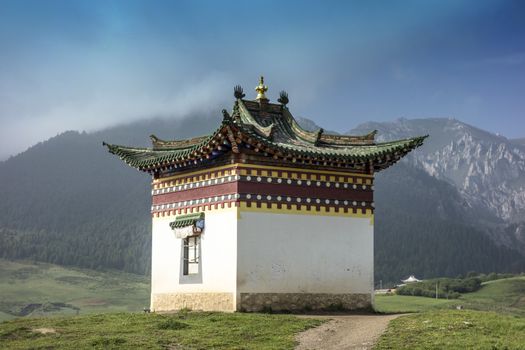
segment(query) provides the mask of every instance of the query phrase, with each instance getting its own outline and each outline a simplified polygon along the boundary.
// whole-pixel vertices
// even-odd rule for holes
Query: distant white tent
[[[421,280],[417,279],[414,275],[410,275],[407,279],[404,280],[400,280],[404,283],[410,283],[421,282]]]

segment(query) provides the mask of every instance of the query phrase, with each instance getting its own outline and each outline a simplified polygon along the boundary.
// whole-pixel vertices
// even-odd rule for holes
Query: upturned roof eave
[[[254,138],[262,145],[269,150],[272,149],[275,151],[287,153],[291,156],[306,157],[311,157],[329,159],[333,161],[345,161],[364,162],[372,160],[375,157],[382,156],[397,152],[404,155],[415,148],[419,147],[428,135],[424,136],[367,145],[355,145],[342,148],[334,148],[311,146],[306,149],[302,147],[295,146],[273,142],[259,135],[248,130],[244,130],[248,137]],[[350,153],[353,148],[362,151],[357,153]],[[366,152],[368,148],[369,152]]]
[[[143,171],[149,171],[155,168],[186,161],[190,161],[193,159],[189,155],[202,152],[204,148],[211,148],[211,144],[224,128],[226,126],[224,119],[218,129],[200,142],[194,144],[188,147],[182,148],[167,149],[141,148],[109,144],[103,141],[103,145],[107,147],[109,152],[116,155],[128,165]],[[146,159],[140,159],[140,158],[148,155],[156,155],[152,158]],[[134,152],[137,156],[135,157],[131,156]]]
[[[153,150],[180,150],[187,149],[206,141],[211,135],[210,134],[206,135],[199,136],[187,139],[177,140],[163,140],[152,134],[150,137],[152,144]]]
[[[278,112],[283,121],[278,123],[280,140],[274,141],[272,133],[277,126],[273,124],[265,127],[258,122],[240,97],[235,103],[232,117],[223,109],[223,120],[216,130],[210,135],[181,140],[167,141],[159,139],[152,135],[153,148],[142,148],[122,146],[103,143],[107,148],[109,152],[116,155],[129,165],[143,171],[151,172],[156,169],[188,163],[192,161],[196,162],[204,157],[209,158],[215,149],[220,151],[223,142],[235,152],[240,152],[237,143],[244,143],[249,147],[257,149],[261,148],[271,156],[284,159],[288,158],[324,162],[339,164],[375,163],[381,161],[382,166],[392,160],[392,164],[412,150],[422,144],[426,136],[379,143],[373,141],[376,131],[360,136],[336,135],[324,134],[323,128],[313,132],[302,129],[286,106],[281,106]],[[274,114],[278,105],[272,105]]]
[[[149,148],[142,148],[113,145],[104,143],[110,153],[117,155],[127,164],[140,170],[147,171],[160,167],[192,161],[197,155],[204,156],[211,153],[216,147],[210,143],[220,134],[227,132],[229,127],[234,129],[241,133],[241,140],[252,140],[252,148],[260,144],[265,152],[273,154],[280,154],[282,158],[291,157],[301,159],[309,159],[347,163],[364,163],[368,162],[375,163],[375,158],[389,156],[394,163],[415,148],[419,147],[427,136],[411,138],[369,145],[361,145],[334,149],[312,146],[308,148],[276,143],[252,131],[248,130],[242,125],[223,123],[219,129],[203,142],[188,148],[175,150],[156,150]]]

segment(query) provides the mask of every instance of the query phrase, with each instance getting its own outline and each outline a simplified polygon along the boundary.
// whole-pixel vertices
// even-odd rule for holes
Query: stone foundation
[[[162,294],[153,294],[151,307],[152,311],[173,311],[187,308],[185,309],[208,311],[218,311],[231,312],[235,311],[234,298],[233,293],[164,293]]]
[[[317,293],[240,293],[240,311],[254,312],[267,310],[278,311],[300,311],[329,310],[333,311],[367,309],[372,306],[371,294],[339,294]]]

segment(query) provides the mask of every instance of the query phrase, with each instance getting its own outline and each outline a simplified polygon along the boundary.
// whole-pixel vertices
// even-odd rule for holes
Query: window
[[[179,244],[181,244],[179,279],[179,283],[202,283],[202,278],[201,274],[202,268],[200,261],[201,249],[201,236],[204,232],[205,223],[204,217],[204,213],[193,213],[185,215],[178,215],[175,220],[169,224],[174,233],[176,238],[181,240]]]
[[[199,273],[200,249],[200,236],[189,236],[184,238],[183,245],[183,275],[194,275]]]

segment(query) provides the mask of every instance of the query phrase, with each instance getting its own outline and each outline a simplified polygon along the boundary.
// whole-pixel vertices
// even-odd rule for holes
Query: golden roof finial
[[[256,99],[259,100],[263,99],[267,100],[267,96],[266,98],[265,93],[268,89],[269,88],[265,85],[264,84],[264,78],[265,77],[261,76],[259,81],[259,85],[255,87],[255,91],[258,93]]]

